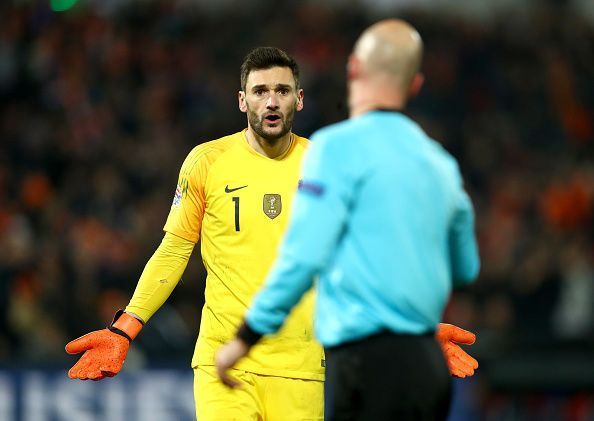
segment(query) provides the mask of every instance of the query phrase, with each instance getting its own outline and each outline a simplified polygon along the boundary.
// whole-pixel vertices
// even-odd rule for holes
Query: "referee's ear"
[[[238,90],[238,106],[241,112],[245,113],[247,112],[246,96],[244,91],[240,90],[239,92]]]
[[[413,98],[418,95],[424,82],[424,75],[421,73],[416,73],[413,77],[409,87],[408,94],[407,98]]]
[[[347,80],[350,81],[359,78],[361,74],[362,70],[362,65],[360,60],[353,54],[351,54],[348,59],[347,66]]]

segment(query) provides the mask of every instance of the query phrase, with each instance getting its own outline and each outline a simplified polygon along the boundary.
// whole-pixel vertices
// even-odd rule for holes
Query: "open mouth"
[[[279,121],[280,121],[281,117],[280,116],[275,114],[273,114],[265,116],[264,120],[269,123],[275,123]]]

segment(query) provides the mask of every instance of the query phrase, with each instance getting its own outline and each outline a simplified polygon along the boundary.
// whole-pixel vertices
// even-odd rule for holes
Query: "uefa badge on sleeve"
[[[188,181],[186,177],[182,177],[178,182],[174,196],[172,204],[172,207],[176,207],[179,206],[183,197],[187,192],[188,188]]]
[[[180,185],[178,184],[175,192],[172,204],[172,207],[177,207],[181,203],[182,195],[182,189]]]

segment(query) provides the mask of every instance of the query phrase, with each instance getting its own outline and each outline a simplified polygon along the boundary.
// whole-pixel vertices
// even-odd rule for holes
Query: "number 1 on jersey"
[[[240,231],[239,216],[239,197],[232,197],[232,199],[235,204],[235,232]]]

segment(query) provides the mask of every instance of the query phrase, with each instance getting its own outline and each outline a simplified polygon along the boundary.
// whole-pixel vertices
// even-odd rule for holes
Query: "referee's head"
[[[420,36],[416,29],[406,22],[398,19],[387,19],[376,23],[365,30],[356,42],[348,64],[348,74],[351,114],[365,104],[368,108],[372,102],[377,109],[382,107],[399,109],[404,107],[408,98],[417,94],[423,82],[423,76],[419,73],[423,50],[423,44]]]

